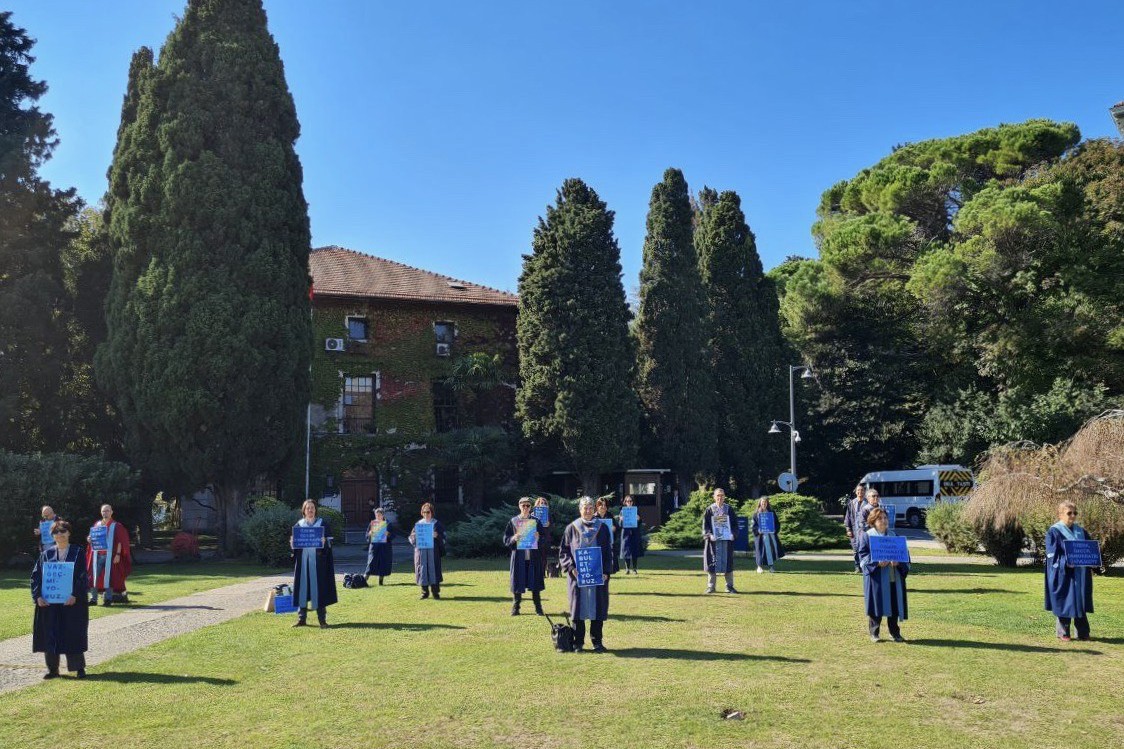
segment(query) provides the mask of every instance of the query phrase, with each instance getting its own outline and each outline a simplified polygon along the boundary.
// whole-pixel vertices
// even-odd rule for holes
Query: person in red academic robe
[[[113,508],[105,503],[100,510],[102,518],[93,527],[107,527],[106,538],[106,550],[94,551],[92,542],[87,545],[86,556],[87,571],[89,579],[90,605],[96,605],[99,592],[104,593],[104,605],[109,606],[114,602],[128,603],[126,588],[126,580],[132,569],[131,551],[128,531],[126,527],[113,519]]]

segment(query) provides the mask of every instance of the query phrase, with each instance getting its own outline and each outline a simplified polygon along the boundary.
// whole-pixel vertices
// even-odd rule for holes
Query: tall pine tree
[[[517,395],[517,413],[525,434],[534,444],[560,444],[588,495],[599,493],[599,473],[625,468],[636,452],[639,408],[632,381],[635,351],[628,330],[630,316],[621,279],[620,251],[613,233],[614,214],[590,187],[577,178],[564,181],[554,206],[549,206],[534,233],[532,254],[525,257],[519,285],[520,302],[517,329],[521,382]]]
[[[114,276],[108,302],[108,339],[97,355],[98,375],[114,395],[126,427],[128,452],[154,478],[179,490],[213,484],[219,502],[225,548],[232,550],[246,484],[262,474],[277,474],[303,444],[303,421],[310,388],[311,327],[308,301],[310,233],[300,164],[293,147],[300,130],[277,46],[269,32],[261,0],[191,0],[154,66],[148,49],[134,55],[107,197],[108,225],[114,252]]]
[[[670,168],[652,191],[640,276],[639,309],[634,331],[637,340],[638,390],[647,417],[646,422],[654,460],[672,465],[679,478],[680,495],[689,497],[693,477],[713,470],[716,436],[713,420],[713,383],[710,357],[706,354],[709,341],[706,297],[701,280],[697,254],[693,242],[693,213],[686,180],[679,169]]]
[[[716,408],[719,437],[717,478],[722,484],[731,480],[739,493],[758,494],[768,474],[783,467],[781,442],[766,435],[770,420],[785,417],[784,389],[787,385],[786,349],[780,330],[777,293],[773,282],[765,277],[753,234],[747,224],[737,193],[706,188],[700,193],[695,240],[701,274],[709,305],[710,345],[715,380]]]
[[[34,105],[47,90],[46,84],[31,77],[33,39],[11,21],[11,12],[0,12],[0,448],[20,452],[61,449],[66,444],[65,409],[59,393],[67,360],[65,293],[61,257],[71,236],[66,224],[81,206],[73,190],[57,191],[37,174],[58,143],[51,116]]]

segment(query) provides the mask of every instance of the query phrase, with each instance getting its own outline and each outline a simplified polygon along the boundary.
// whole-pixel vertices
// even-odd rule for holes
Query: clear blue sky
[[[815,255],[809,230],[821,191],[886,155],[894,144],[961,133],[1000,123],[1042,117],[1077,122],[1086,138],[1116,134],[1106,108],[1123,98],[1124,1],[1094,0],[1067,7],[1055,0],[908,2],[841,0],[751,2],[576,0],[560,2],[384,2],[377,0],[265,0],[272,32],[279,44],[303,129],[299,145],[315,245],[337,244],[513,291],[537,220],[565,177],[581,176],[616,212],[626,290],[636,288],[650,191],[668,165],[682,168],[694,192],[705,185],[739,192],[766,268],[792,254]],[[185,0],[8,0],[16,22],[38,40],[34,73],[51,87],[41,105],[54,114],[62,143],[44,174],[61,187],[73,185],[91,203],[103,195],[131,53],[143,44],[159,49]]]

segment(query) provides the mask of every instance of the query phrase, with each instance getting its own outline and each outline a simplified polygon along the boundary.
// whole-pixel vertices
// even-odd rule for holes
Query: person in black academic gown
[[[736,521],[730,505],[726,504],[724,490],[719,488],[714,491],[714,503],[705,509],[703,519],[704,557],[704,569],[708,575],[708,584],[705,592],[709,594],[715,592],[717,573],[724,573],[726,593],[737,594],[733,583],[734,557],[734,540],[720,540],[714,534],[715,517],[725,517],[725,523],[732,534],[736,532]]]
[[[579,502],[580,517],[565,528],[559,549],[560,567],[567,576],[569,605],[574,628],[574,652],[580,652],[584,646],[586,630],[586,621],[590,622],[589,628],[594,652],[601,653],[606,651],[603,642],[603,627],[608,615],[609,603],[609,579],[613,554],[608,529],[594,519],[594,501],[588,497],[582,497]],[[576,556],[577,548],[599,547],[601,551],[603,578],[603,584],[593,587],[578,587]]]
[[[777,560],[785,556],[785,552],[780,540],[780,519],[772,509],[768,497],[761,497],[752,518],[752,525],[751,529],[754,539],[754,548],[758,574],[762,572],[767,568],[769,572],[775,572],[774,566]],[[774,516],[775,532],[762,532],[760,528],[760,518],[762,514],[771,512]]]
[[[445,536],[443,525],[434,516],[434,509],[431,503],[425,502],[420,509],[421,518],[416,524],[409,537],[410,542],[414,547],[415,582],[422,588],[421,600],[429,598],[431,591],[434,599],[440,600],[440,586],[443,581],[441,558],[444,554]],[[420,524],[433,524],[434,547],[430,549],[417,549],[416,528]]]
[[[638,573],[637,568],[637,559],[644,554],[642,538],[644,527],[638,520],[637,527],[633,528],[625,528],[623,524],[623,513],[618,518],[618,531],[620,555],[625,564],[626,574]],[[621,502],[623,507],[634,507],[634,501],[630,495],[626,495]]]
[[[505,529],[503,540],[505,546],[511,550],[510,563],[510,590],[513,596],[511,615],[516,616],[520,614],[520,608],[523,592],[531,591],[536,614],[543,615],[541,600],[541,592],[545,586],[545,570],[542,564],[543,558],[537,549],[518,549],[517,521],[530,522],[536,525],[535,535],[537,544],[543,544],[542,537],[537,528],[538,522],[531,514],[531,497],[522,497],[519,501],[519,515],[511,519]]]
[[[546,498],[540,496],[535,501],[534,505],[536,508],[541,507],[547,507],[548,521],[544,523],[540,521],[539,526],[540,535],[538,551],[541,557],[540,563],[545,573],[550,560],[550,552],[553,541],[553,537],[552,524],[549,520],[549,503]]]
[[[865,503],[865,487],[861,484],[857,484],[854,490],[854,497],[847,501],[844,519],[846,531],[853,553],[855,572],[861,573],[858,554],[858,546],[861,529],[859,525],[861,521],[861,511]]]
[[[33,624],[33,652],[43,652],[48,671],[44,679],[59,677],[60,654],[65,654],[68,671],[76,673],[77,678],[85,678],[85,653],[88,648],[89,611],[87,598],[88,580],[84,548],[69,543],[70,523],[58,519],[51,528],[55,544],[43,550],[33,570],[31,580],[31,594],[35,608]],[[42,595],[42,578],[45,564],[57,562],[73,562],[73,574],[71,594],[67,601],[61,604],[48,604]]]
[[[393,534],[388,525],[384,542],[376,542],[372,534],[375,523],[385,523],[385,514],[381,507],[374,510],[367,532],[369,545],[365,577],[369,579],[373,575],[378,577],[378,584],[383,586],[385,577],[389,576],[392,572],[393,554],[392,542]]]
[[[338,603],[332,546],[326,528],[323,548],[312,548],[294,549],[294,566],[293,601],[299,608],[297,621],[293,627],[306,626],[309,605],[316,610],[320,628],[327,628],[326,615],[327,606]],[[317,518],[317,503],[309,498],[302,505],[302,518],[294,527],[317,527],[325,525],[323,518]],[[292,534],[289,541],[292,548],[293,540]]]
[[[1090,636],[1088,614],[1094,612],[1092,570],[1087,567],[1073,567],[1067,562],[1064,540],[1088,540],[1088,533],[1076,523],[1077,509],[1074,503],[1065,500],[1058,507],[1059,522],[1049,528],[1046,535],[1045,608],[1057,616],[1056,629],[1057,637],[1065,642],[1070,640],[1070,625],[1072,620],[1079,640],[1088,640]]]
[[[859,552],[864,578],[864,595],[870,639],[874,642],[879,642],[881,618],[886,616],[890,635],[895,642],[905,642],[900,632],[899,621],[908,619],[908,600],[906,588],[906,578],[909,573],[910,564],[895,562],[873,562],[869,542],[870,536],[895,535],[893,530],[889,528],[889,519],[886,511],[879,507],[873,507],[868,514],[869,528],[860,536]]]
[[[609,510],[609,506],[607,500],[598,498],[595,503],[595,522],[600,522],[606,525],[610,536],[610,543],[613,550],[612,570],[610,574],[614,574],[619,571],[619,565],[620,537],[616,530],[616,519]]]

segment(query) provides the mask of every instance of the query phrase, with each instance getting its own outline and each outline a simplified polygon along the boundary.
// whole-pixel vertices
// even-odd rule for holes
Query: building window
[[[455,324],[450,322],[434,322],[435,342],[439,344],[447,344],[451,346],[454,342],[455,336]]]
[[[349,339],[356,341],[364,341],[368,340],[368,322],[366,317],[354,316],[348,316],[346,319],[347,330]]]
[[[457,429],[458,425],[457,413],[458,409],[458,403],[456,394],[452,387],[445,381],[437,381],[432,384],[432,390],[434,409],[435,431],[440,432],[447,432]]]
[[[348,434],[363,434],[373,431],[374,425],[374,406],[375,402],[374,383],[374,376],[362,376],[360,377],[346,377],[344,381],[342,431]]]

